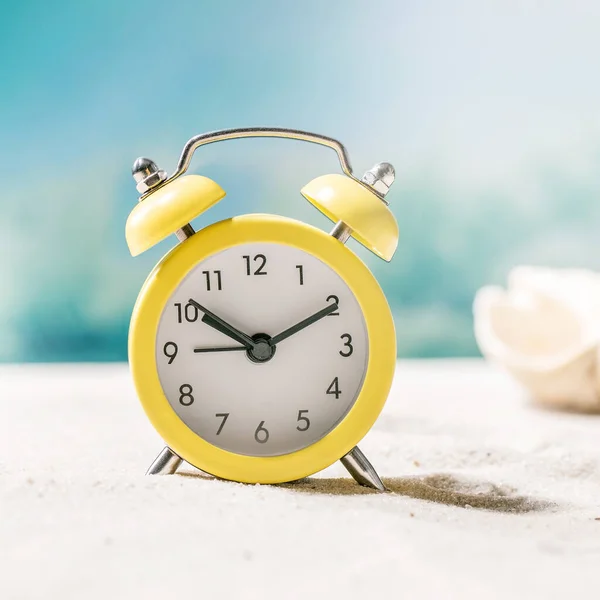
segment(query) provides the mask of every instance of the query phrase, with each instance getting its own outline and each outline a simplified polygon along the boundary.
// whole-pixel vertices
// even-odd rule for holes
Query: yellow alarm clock
[[[180,242],[156,266],[143,285],[133,311],[129,336],[129,360],[135,387],[146,414],[167,445],[148,469],[148,474],[173,474],[184,460],[200,470],[220,478],[251,483],[277,483],[297,480],[322,470],[339,459],[360,484],[384,491],[380,477],[357,445],[374,424],[388,396],[395,368],[396,344],[393,319],[384,294],[366,265],[344,244],[350,236],[388,262],[397,247],[398,227],[384,197],[395,177],[390,163],[378,163],[359,180],[353,176],[346,148],[337,140],[308,132],[278,128],[249,128],[218,131],[197,136],[186,143],[175,172],[170,177],[147,158],[136,159],[132,172],[141,196],[126,223],[126,239],[132,255],[138,255],[174,232]],[[336,151],[344,174],[331,174],[316,178],[301,190],[302,195],[336,224],[330,234],[298,221],[274,215],[245,215],[218,222],[196,232],[189,222],[226,196],[220,185],[201,175],[184,175],[194,152],[200,145],[244,137],[282,137],[325,145]]]

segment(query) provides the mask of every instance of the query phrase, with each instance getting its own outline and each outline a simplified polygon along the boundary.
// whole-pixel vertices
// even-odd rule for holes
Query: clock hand
[[[256,344],[250,337],[222,319],[215,314],[192,299],[188,302],[193,305],[204,313],[202,320],[203,322],[242,344],[247,348],[254,348]]]
[[[273,337],[268,342],[270,346],[273,346],[284,340],[333,312],[339,308],[337,303],[333,303],[324,308],[319,311]]]
[[[234,347],[221,347],[199,348],[194,348],[193,351],[195,353],[204,353],[217,352],[238,351],[242,350],[245,351],[248,349],[244,346],[236,346]]]
[[[216,321],[208,315],[204,315],[204,319],[201,319],[204,323],[227,336],[230,337],[230,330],[220,324],[220,322]]]

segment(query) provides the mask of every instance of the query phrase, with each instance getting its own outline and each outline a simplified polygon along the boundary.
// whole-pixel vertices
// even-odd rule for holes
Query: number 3
[[[343,341],[345,338],[344,348],[348,348],[347,352],[340,350],[339,353],[342,357],[349,357],[353,352],[352,339],[351,335],[347,333],[345,333],[340,336]]]

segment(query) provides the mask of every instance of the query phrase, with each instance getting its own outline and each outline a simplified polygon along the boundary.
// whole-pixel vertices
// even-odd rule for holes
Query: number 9
[[[169,360],[168,364],[171,365],[174,360],[178,352],[178,345],[173,342],[167,342],[164,346],[163,351],[165,355],[165,356],[169,358]],[[170,345],[173,349],[170,353],[169,349]]]

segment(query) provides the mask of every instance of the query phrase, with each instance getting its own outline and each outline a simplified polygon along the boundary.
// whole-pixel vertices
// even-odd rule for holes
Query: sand
[[[504,375],[477,361],[400,362],[392,394],[378,423],[360,446],[383,476],[390,493],[378,494],[357,486],[338,463],[312,479],[280,486],[254,486],[213,480],[188,467],[176,476],[146,477],[142,474],[162,446],[138,404],[125,365],[33,366],[0,368],[0,599],[231,598],[241,599],[300,598],[370,598],[380,595],[406,599],[600,598],[600,417],[546,411],[528,403],[519,389]]]

